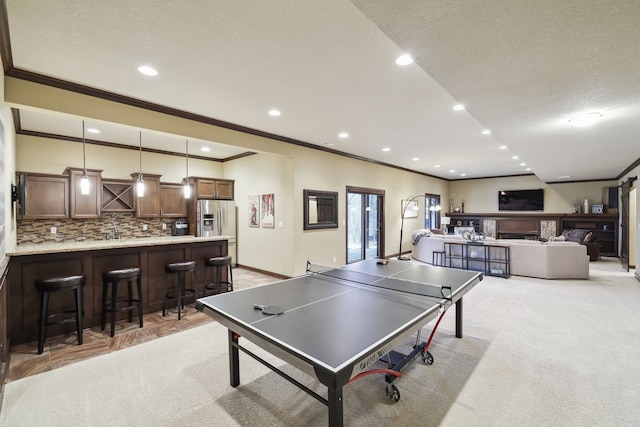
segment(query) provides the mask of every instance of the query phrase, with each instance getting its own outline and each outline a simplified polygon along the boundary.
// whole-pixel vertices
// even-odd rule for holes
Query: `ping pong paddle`
[[[254,304],[253,308],[261,310],[263,314],[268,315],[279,315],[283,313],[284,313],[284,309],[278,306],[267,306],[256,304]]]

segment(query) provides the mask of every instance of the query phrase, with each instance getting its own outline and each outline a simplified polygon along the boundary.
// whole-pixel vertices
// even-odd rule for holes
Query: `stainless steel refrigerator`
[[[237,263],[236,228],[236,207],[234,201],[211,200],[198,200],[197,207],[197,219],[196,223],[197,227],[196,234],[199,237],[205,237],[222,235],[229,236],[228,243],[228,252],[232,259],[232,266],[235,267]]]

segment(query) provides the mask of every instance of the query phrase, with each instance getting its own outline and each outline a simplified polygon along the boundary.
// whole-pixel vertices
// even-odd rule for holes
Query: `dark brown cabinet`
[[[172,217],[183,218],[187,216],[187,207],[182,185],[178,184],[170,184],[162,183],[160,187],[161,191],[160,192],[161,214],[162,217]]]
[[[8,336],[8,318],[7,309],[8,305],[7,296],[7,271],[5,267],[1,273],[0,282],[0,406],[3,396],[4,386],[8,372],[9,353]]]
[[[66,172],[70,175],[70,218],[99,218],[101,211],[101,199],[102,193],[101,174],[102,170],[87,170],[87,177],[89,178],[90,188],[89,194],[83,195],[80,187],[80,183],[84,170],[79,168],[67,168]]]
[[[234,181],[232,180],[215,179],[199,178],[195,178],[196,196],[199,199],[209,199],[234,200]]]
[[[144,197],[138,197],[134,193],[135,202],[135,212],[137,217],[142,218],[153,218],[160,217],[160,175],[153,175],[143,174],[143,179],[145,186]],[[135,173],[130,176],[132,176],[134,183],[137,181],[139,173]],[[135,193],[135,183],[134,185],[134,191]]]
[[[18,176],[22,193],[20,199],[20,211],[22,219],[46,219],[69,218],[69,176],[19,173]]]
[[[618,256],[618,216],[615,214],[597,214],[591,215],[577,214],[561,218],[561,227],[563,230],[572,229],[583,229],[590,230],[595,236],[595,241],[600,247],[600,254],[604,256]]]
[[[102,180],[102,212],[134,212],[134,193],[133,182],[126,180]]]

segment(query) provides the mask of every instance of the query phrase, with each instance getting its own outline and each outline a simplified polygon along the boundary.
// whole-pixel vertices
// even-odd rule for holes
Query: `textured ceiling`
[[[451,179],[523,174],[528,166],[542,181],[561,181],[557,176],[570,175],[569,180],[608,179],[616,177],[640,157],[640,47],[640,2],[626,1],[590,2],[587,8],[583,0],[514,2],[506,0],[480,1],[403,1],[391,0],[257,1],[249,2],[194,0],[187,2],[68,0],[36,1],[6,0],[14,67],[170,107],[429,174]],[[54,113],[23,110],[22,127],[46,132],[53,122],[60,124],[50,132],[79,136],[81,118],[67,117],[60,121]],[[114,128],[101,134],[99,139],[137,146],[137,129]],[[590,128],[575,128],[567,122],[572,115],[593,110],[603,112],[603,120]],[[144,143],[182,152],[186,135],[161,135]],[[224,158],[243,152],[243,148],[212,144],[211,157]],[[140,75],[135,67],[149,63],[161,72],[155,79]],[[416,64],[398,67],[393,60],[405,51],[415,56]],[[279,108],[283,115],[275,119],[266,113],[271,108]],[[452,106],[460,101],[467,110],[454,113]],[[343,141],[336,136],[343,130],[351,135]],[[492,135],[481,135],[483,129],[491,129]]]

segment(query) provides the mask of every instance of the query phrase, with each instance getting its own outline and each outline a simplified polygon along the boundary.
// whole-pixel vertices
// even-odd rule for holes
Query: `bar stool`
[[[78,341],[78,345],[83,344],[83,333],[82,318],[84,314],[82,310],[83,304],[83,300],[82,289],[85,283],[85,275],[71,275],[69,276],[61,276],[42,279],[36,279],[35,284],[36,290],[41,294],[39,326],[38,354],[42,354],[46,337],[47,326],[75,321],[76,325]],[[73,291],[75,295],[75,310],[64,310],[49,314],[49,300],[52,293],[62,292],[65,291]],[[61,320],[51,320],[66,314],[66,315],[73,314],[71,317],[67,316]]]
[[[220,257],[213,257],[205,260],[205,267],[203,277],[203,295],[207,296],[207,290],[215,291],[216,294],[222,292],[222,285],[225,285],[225,292],[233,291],[232,260],[230,256],[222,256]],[[211,268],[213,268],[212,277],[212,281],[207,282],[207,271]],[[222,281],[222,273],[225,268],[227,269],[227,281]]]
[[[432,254],[432,265],[443,266],[445,266],[446,258],[446,252],[444,251],[436,251],[434,250]]]
[[[101,330],[105,330],[107,312],[111,312],[111,325],[110,336],[114,337],[117,312],[127,311],[129,323],[133,321],[133,310],[137,310],[138,314],[140,327],[143,327],[143,321],[142,288],[141,281],[142,269],[139,267],[130,267],[132,268],[115,269],[102,272],[103,286]],[[118,283],[121,281],[127,281],[128,287],[128,294],[126,299],[118,299]],[[133,281],[137,281],[137,299],[134,299],[132,289]],[[108,292],[111,284],[111,302],[108,304]],[[122,306],[123,302],[126,305]]]
[[[196,296],[197,293],[195,289],[189,289],[185,288],[185,273],[191,272],[193,275],[193,283],[196,287],[196,261],[183,261],[179,262],[169,263],[165,264],[164,286],[163,309],[163,316],[165,316],[167,299],[177,299],[178,311],[178,320],[181,320],[181,309],[185,306],[183,301],[185,297]],[[169,291],[167,291],[167,283],[170,277],[170,274],[177,274],[177,289]]]

